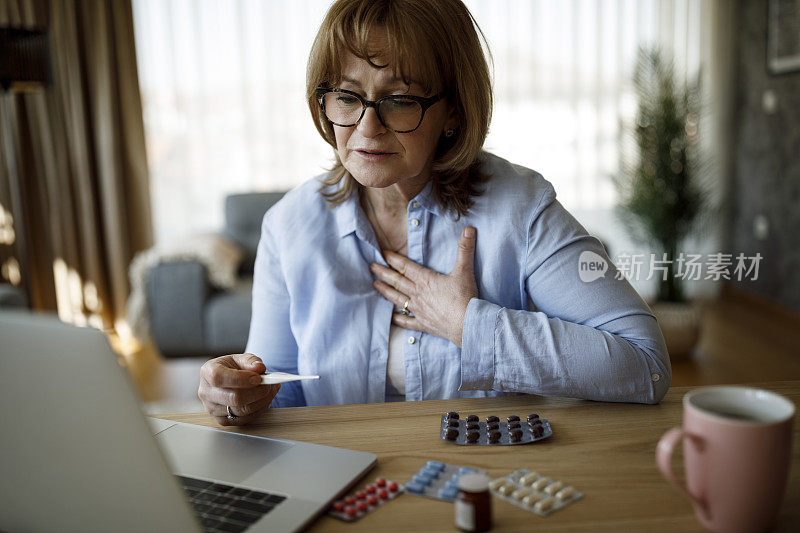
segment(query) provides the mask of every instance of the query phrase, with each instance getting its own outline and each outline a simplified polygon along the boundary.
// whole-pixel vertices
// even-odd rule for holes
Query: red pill
[[[368,509],[368,505],[366,502],[362,501],[360,502],[358,502],[357,507],[359,511],[365,511]]]
[[[376,491],[377,490],[375,486],[374,485],[370,485],[366,487],[366,492],[369,494],[374,494]]]
[[[389,491],[394,492],[398,490],[398,484],[395,482],[391,482],[388,486]]]
[[[374,496],[368,496],[367,501],[370,505],[377,505],[377,504],[379,500]]]
[[[351,517],[355,516],[357,513],[357,509],[354,507],[347,507],[345,511],[346,514]]]
[[[386,489],[382,489],[378,491],[378,495],[381,499],[385,499],[388,498],[389,494]]]
[[[362,500],[366,498],[366,493],[363,491],[358,491],[357,493],[356,491],[355,497],[360,500]]]
[[[377,478],[375,482],[375,484],[379,487],[383,487],[386,485],[386,481],[385,478]]]
[[[355,498],[351,497],[347,497],[344,502],[348,505],[354,505],[355,503]]]
[[[342,501],[337,501],[333,506],[333,508],[334,510],[339,512],[343,511],[345,507],[345,503]]]

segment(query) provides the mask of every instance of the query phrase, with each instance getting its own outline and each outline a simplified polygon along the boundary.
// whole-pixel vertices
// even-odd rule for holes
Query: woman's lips
[[[356,153],[361,157],[369,161],[376,162],[382,161],[395,154],[390,152],[369,151],[363,150],[355,150]]]

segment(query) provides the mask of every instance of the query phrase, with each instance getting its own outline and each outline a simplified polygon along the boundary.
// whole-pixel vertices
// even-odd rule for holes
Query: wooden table
[[[584,493],[583,499],[544,519],[496,498],[493,502],[494,531],[552,530],[665,531],[702,530],[693,516],[691,505],[663,479],[655,464],[654,451],[661,434],[681,421],[681,399],[689,387],[672,388],[659,405],[617,404],[535,396],[298,408],[269,410],[258,422],[236,431],[372,452],[378,455],[378,464],[356,487],[379,475],[404,482],[427,460],[434,459],[448,463],[485,469],[491,477],[499,477],[523,466],[573,485]],[[466,447],[453,445],[439,439],[440,414],[450,410],[484,416],[537,413],[551,421],[554,436],[534,445],[491,447]],[[310,531],[454,531],[452,504],[404,494],[394,502],[351,525],[323,515],[312,526]],[[791,477],[774,531],[800,531],[800,422],[795,416]],[[751,384],[785,395],[800,407],[800,380]],[[169,420],[219,427],[207,414],[161,415]],[[682,457],[679,453],[673,464],[682,472]]]

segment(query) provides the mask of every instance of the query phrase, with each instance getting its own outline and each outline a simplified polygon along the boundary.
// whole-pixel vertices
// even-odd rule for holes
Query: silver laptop
[[[0,312],[0,494],[0,531],[293,531],[303,528],[325,509],[329,502],[349,489],[377,460],[373,454],[279,439],[260,437],[143,417],[132,385],[103,335],[94,329],[69,326],[52,317]]]

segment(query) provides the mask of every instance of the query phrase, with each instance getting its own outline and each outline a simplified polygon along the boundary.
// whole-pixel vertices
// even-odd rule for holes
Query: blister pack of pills
[[[498,416],[492,415],[481,421],[477,415],[471,414],[461,420],[459,413],[452,411],[441,416],[440,439],[456,444],[472,446],[529,444],[550,437],[553,433],[548,420],[540,418],[536,412],[528,415],[523,422],[518,415],[510,415],[502,422]]]
[[[583,495],[573,487],[567,485],[562,481],[556,480],[543,476],[536,472],[521,469],[513,472],[505,477],[492,480],[489,485],[491,493],[497,497],[541,516],[546,516],[580,499]]]
[[[473,468],[447,464],[442,462],[430,460],[417,471],[405,485],[406,493],[451,502],[455,499],[458,490],[457,485],[459,476],[469,473],[485,473],[485,471]]]
[[[350,522],[357,520],[400,495],[404,490],[403,485],[391,480],[383,478],[376,478],[374,482],[360,489],[354,493],[333,503],[329,509],[328,514],[345,521]]]

